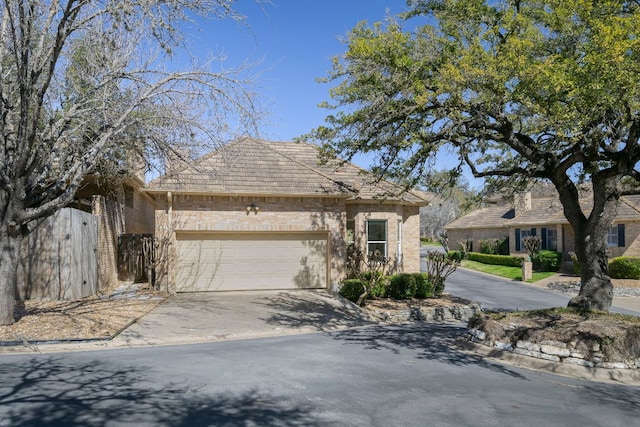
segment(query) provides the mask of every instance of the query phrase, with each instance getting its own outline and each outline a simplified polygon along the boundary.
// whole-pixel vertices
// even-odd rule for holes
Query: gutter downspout
[[[173,243],[174,239],[173,220],[173,203],[172,192],[168,191],[167,194],[167,201],[168,205],[167,214],[167,236],[168,240],[167,249],[167,253],[165,259],[167,270],[167,292],[171,294],[170,290],[175,282],[174,259],[173,253],[174,247]]]

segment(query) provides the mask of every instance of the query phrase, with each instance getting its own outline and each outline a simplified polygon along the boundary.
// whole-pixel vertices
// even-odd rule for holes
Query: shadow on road
[[[465,327],[448,324],[417,323],[415,324],[393,325],[384,325],[366,328],[362,328],[338,332],[334,334],[335,338],[348,344],[363,345],[370,350],[385,350],[398,353],[400,349],[415,350],[417,359],[424,359],[456,366],[472,365],[524,380],[528,378],[504,365],[488,361],[479,356],[456,349],[455,343],[467,333]]]
[[[144,376],[145,367],[129,365],[125,367],[117,368],[95,361],[79,365],[67,361],[61,357],[35,357],[23,363],[3,363],[0,367],[0,375],[3,379],[0,389],[0,425],[23,426],[99,426],[111,424],[170,426],[224,425],[298,426],[317,425],[324,424],[311,413],[314,408],[292,403],[285,398],[252,391],[238,395],[228,393],[207,395],[207,384],[184,385],[170,384],[160,389],[150,387]]]

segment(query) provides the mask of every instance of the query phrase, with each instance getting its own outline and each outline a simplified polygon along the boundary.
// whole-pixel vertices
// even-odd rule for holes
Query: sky
[[[359,22],[365,20],[369,23],[382,21],[390,14],[394,15],[407,10],[406,0],[271,0],[265,4],[251,0],[237,0],[235,10],[246,16],[247,28],[229,20],[210,21],[190,34],[193,42],[204,56],[206,51],[226,55],[225,66],[236,67],[246,62],[258,62],[253,71],[259,74],[257,89],[260,104],[269,114],[260,128],[260,136],[268,140],[287,141],[307,133],[323,123],[329,111],[318,107],[321,102],[330,101],[329,92],[331,85],[317,82],[317,78],[326,77],[331,69],[331,58],[345,52],[348,46],[340,41]],[[366,169],[372,165],[372,155],[362,155],[353,159],[354,163]],[[438,169],[451,164],[451,160],[443,154],[439,159]]]
[[[322,123],[328,111],[317,107],[320,102],[329,100],[329,84],[318,83],[315,79],[327,76],[331,68],[331,58],[346,51],[346,45],[339,41],[361,20],[372,22],[384,20],[389,9],[396,13],[405,10],[405,0],[271,0],[265,3],[252,0],[237,0],[235,10],[246,16],[247,28],[229,20],[206,21],[205,25],[191,35],[194,45],[204,54],[208,51],[226,56],[225,67],[236,67],[246,63],[260,62],[252,68],[258,75],[258,83],[256,87],[261,105],[269,114],[260,130],[263,138],[283,141],[292,139],[308,132]]]

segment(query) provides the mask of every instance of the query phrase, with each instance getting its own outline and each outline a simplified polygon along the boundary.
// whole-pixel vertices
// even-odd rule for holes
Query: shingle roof
[[[148,184],[146,190],[150,192],[173,192],[223,194],[314,195],[338,196],[354,199],[370,200],[384,198],[409,204],[424,205],[428,200],[419,192],[406,192],[401,194],[402,188],[388,181],[376,181],[373,176],[352,164],[334,160],[319,166],[319,148],[308,143],[274,142],[244,137],[198,159],[192,163],[158,178]]]
[[[476,210],[448,224],[445,228],[452,229],[492,228],[554,224],[564,224],[568,223],[564,215],[563,208],[557,196],[555,197],[534,197],[531,201],[531,209],[516,215],[513,206],[507,205],[495,206]],[[621,197],[615,221],[629,220],[640,220],[640,195],[634,195]],[[586,215],[590,212],[593,202],[591,195],[587,195],[580,200]]]

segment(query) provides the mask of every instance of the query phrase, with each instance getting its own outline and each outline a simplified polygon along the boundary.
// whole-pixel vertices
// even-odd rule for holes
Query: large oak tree
[[[158,164],[167,152],[181,152],[180,146],[187,141],[199,141],[195,136],[212,137],[228,118],[240,125],[251,125],[255,115],[247,74],[237,70],[226,70],[207,58],[203,61],[190,61],[191,56],[181,54],[188,45],[183,29],[208,19],[224,18],[242,20],[232,9],[234,0],[63,0],[4,0],[0,5],[0,326],[14,322],[15,276],[21,242],[41,221],[69,203],[87,174],[106,171],[131,170],[131,164]]]
[[[417,182],[433,165],[436,153],[447,149],[461,161],[455,170],[466,164],[476,177],[488,179],[489,184],[517,188],[534,179],[552,183],[559,194],[566,217],[575,232],[576,254],[581,266],[581,290],[569,305],[583,308],[608,310],[612,300],[612,287],[608,271],[606,239],[627,179],[636,182],[640,177],[636,167],[640,157],[640,4],[636,1],[595,0],[558,0],[554,1],[410,0],[405,15],[372,25],[361,23],[348,34],[346,54],[334,59],[333,70],[325,80],[334,83],[327,108],[335,110],[310,136],[323,141],[328,152],[349,158],[358,152],[376,152],[378,161],[374,168],[379,174]],[[586,207],[579,203],[583,183],[591,188],[593,205]]]

